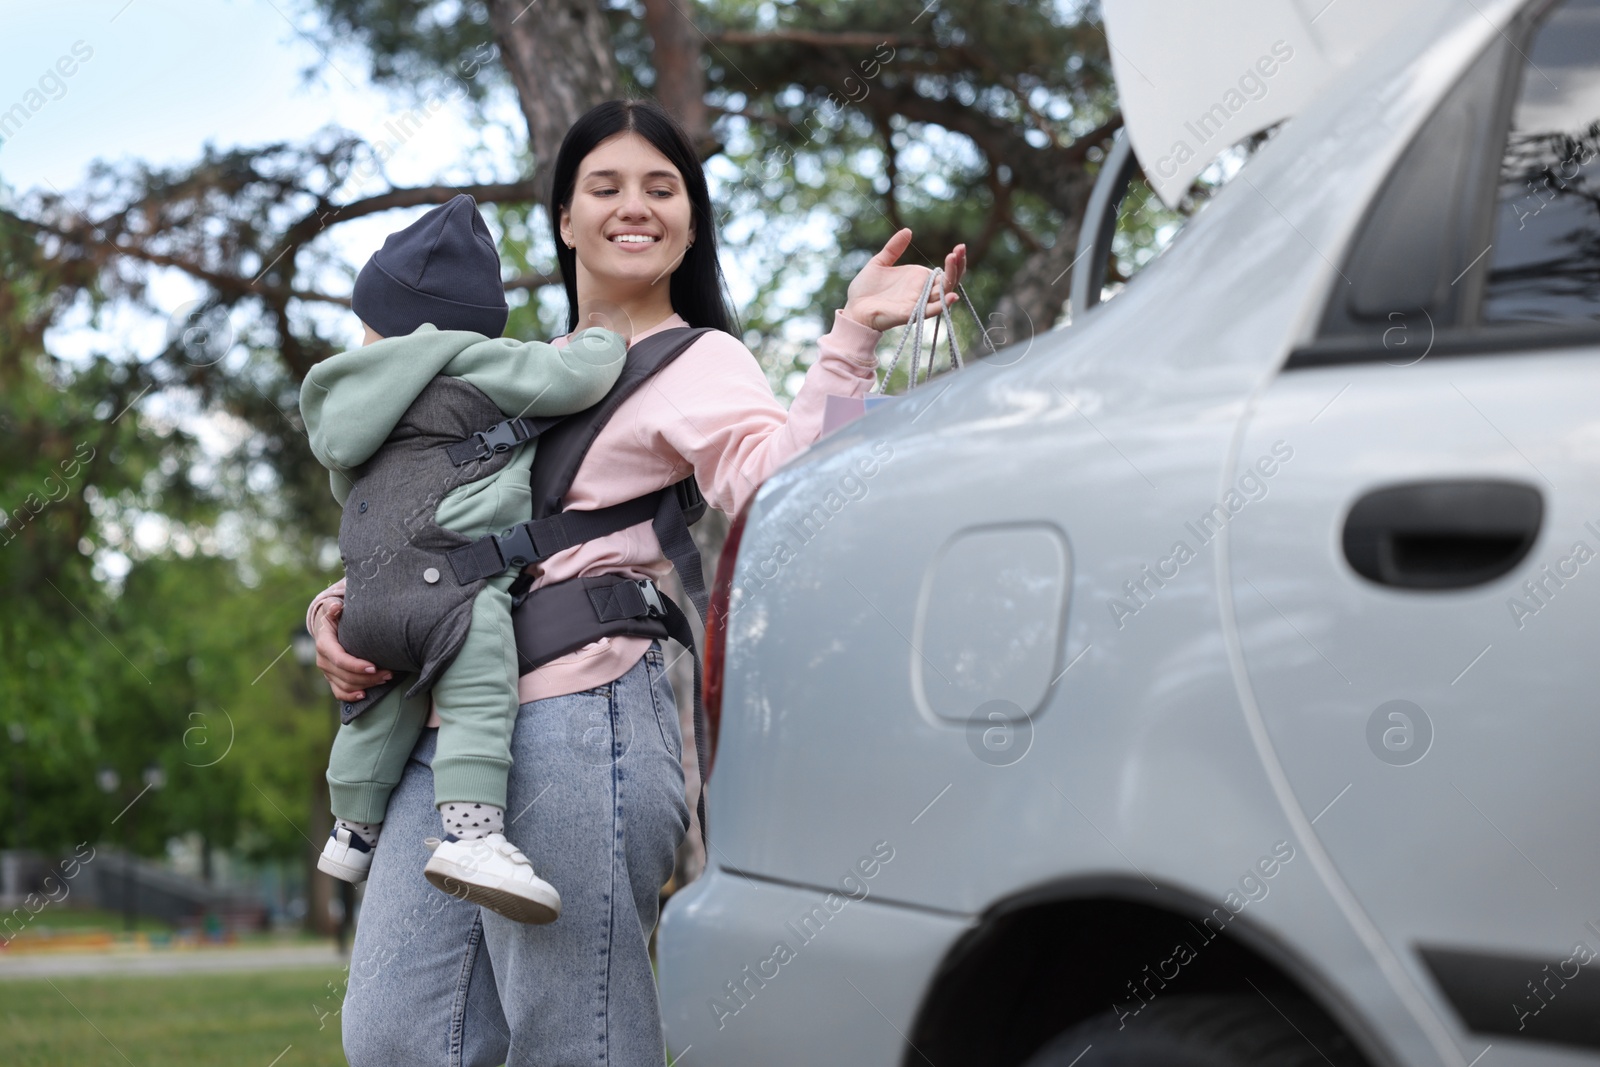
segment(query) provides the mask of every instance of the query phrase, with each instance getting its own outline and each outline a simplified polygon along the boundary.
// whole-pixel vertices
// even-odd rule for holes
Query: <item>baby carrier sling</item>
[[[502,452],[487,453],[468,465],[454,463],[445,448],[502,413],[483,391],[460,379],[440,374],[424,386],[378,451],[357,469],[342,513],[339,543],[346,570],[346,588],[338,638],[347,651],[397,672],[390,682],[368,687],[362,700],[341,703],[341,719],[346,725],[402,682],[402,671],[417,675],[407,697],[428,691],[459,653],[470,628],[473,601],[489,576],[465,583],[441,579],[447,552],[473,543],[468,535],[440,527],[434,518],[440,500],[453,488],[488,477],[502,470],[512,458]]]
[[[624,369],[612,389],[596,405],[572,415],[502,420],[442,450],[457,467],[482,460],[535,437],[539,441],[530,476],[534,518],[446,553],[456,584],[465,589],[511,567],[525,567],[573,546],[650,521],[665,556],[675,567],[682,585],[704,623],[708,600],[699,552],[688,530],[704,513],[706,504],[692,475],[671,486],[620,503],[593,510],[562,510],[562,503],[589,448],[617,408],[708,329],[684,327],[655,334],[630,347]],[[675,639],[693,654],[693,738],[702,787],[696,804],[703,836],[705,831],[704,785],[709,759],[708,735],[701,695],[702,665],[690,621],[684,611],[651,582],[614,574],[573,578],[528,592],[532,579],[523,573],[510,588],[520,674],[605,637],[624,635]]]

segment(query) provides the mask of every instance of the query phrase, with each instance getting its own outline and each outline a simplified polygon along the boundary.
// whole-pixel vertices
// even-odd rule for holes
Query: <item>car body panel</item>
[[[671,1054],[685,1063],[761,1064],[765,1067],[810,1067],[818,1063],[896,1063],[923,989],[905,976],[931,974],[950,945],[971,926],[964,918],[881,904],[874,900],[874,880],[859,875],[862,858],[875,858],[870,846],[839,872],[841,880],[854,873],[850,886],[832,885],[832,891],[775,884],[714,869],[680,893],[662,923],[660,936],[679,948],[661,959],[660,976],[663,988],[694,991],[669,998],[663,1006]],[[698,930],[715,928],[720,936],[705,939]]]
[[[1317,466],[1299,452],[1242,527],[1202,538],[1168,579],[1175,546],[1286,433],[1274,412],[1316,375],[1281,370],[1291,350],[1312,340],[1344,252],[1395,161],[1460,74],[1496,39],[1517,5],[1506,0],[1437,21],[1429,35],[1390,35],[1312,100],[1118,297],[1071,327],[1017,342],[839,430],[770,478],[751,507],[734,571],[717,771],[709,788],[710,874],[670,902],[660,941],[668,1040],[707,1064],[751,1062],[752,1038],[714,1029],[706,1005],[761,941],[738,912],[752,892],[726,878],[825,889],[878,841],[896,850],[873,881],[874,905],[851,913],[864,926],[882,922],[886,959],[908,960],[899,912],[938,916],[947,937],[1015,897],[1079,879],[1121,878],[1224,905],[1281,841],[1296,854],[1239,913],[1265,938],[1294,947],[1333,999],[1361,1018],[1395,1063],[1466,1067],[1483,1045],[1462,1031],[1412,956],[1412,917],[1368,916],[1334,851],[1311,821],[1332,793],[1302,766],[1309,754],[1270,681],[1258,696],[1252,673],[1271,654],[1298,668],[1306,658],[1238,598],[1228,539],[1278,527],[1289,484]],[[848,1046],[855,1025],[819,1029],[808,1011],[763,1016],[763,1049],[803,1046],[814,1061],[899,1062]],[[937,624],[1019,664],[1016,674],[930,661],[922,644],[943,588],[961,617]],[[971,565],[1014,569],[989,600],[950,571],[953,547],[983,542]],[[1581,1061],[1541,1047],[1518,1062],[1562,1064]],[[1065,582],[1064,624],[1051,618],[1051,589]],[[992,715],[991,701],[1011,701],[1025,714]],[[904,983],[924,988],[929,973],[907,968]],[[1050,629],[1060,629],[1053,652],[1039,650]],[[1280,735],[1301,748],[1280,759]],[[903,1028],[914,1012],[884,1012]]]
[[[1571,813],[1600,810],[1600,780],[1588,769],[1600,747],[1600,716],[1588,714],[1599,682],[1592,652],[1600,609],[1600,472],[1600,347],[1453,360],[1406,359],[1284,374],[1254,410],[1239,455],[1251,457],[1277,439],[1294,441],[1294,458],[1229,525],[1230,584],[1249,685],[1296,796],[1344,879],[1395,951],[1421,977],[1415,946],[1445,944],[1566,960],[1579,941],[1600,955],[1600,936],[1584,925],[1600,916],[1585,888],[1600,884],[1600,852],[1571,840]],[[1362,494],[1391,485],[1488,478],[1535,487],[1546,499],[1542,531],[1528,555],[1508,575],[1460,590],[1397,589],[1376,584],[1352,571],[1340,546],[1344,515]],[[1450,892],[1417,892],[1419,870]],[[1514,1023],[1519,1004],[1506,1003],[1506,1019]],[[1413,705],[1378,714],[1394,700]]]

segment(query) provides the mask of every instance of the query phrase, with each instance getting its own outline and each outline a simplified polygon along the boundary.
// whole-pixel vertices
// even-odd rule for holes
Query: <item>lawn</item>
[[[17,980],[0,983],[0,1020],[5,1036],[4,1062],[10,1067],[192,1067],[228,1064],[255,1067],[343,1067],[338,1010],[342,992],[343,970],[332,968],[307,971],[274,971],[240,974]]]

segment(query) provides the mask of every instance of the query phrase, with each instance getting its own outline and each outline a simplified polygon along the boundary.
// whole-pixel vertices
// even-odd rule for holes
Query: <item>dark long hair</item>
[[[704,171],[692,144],[680,125],[659,104],[649,100],[609,100],[594,107],[576,121],[564,138],[555,162],[549,215],[560,271],[569,301],[569,330],[578,329],[576,254],[561,241],[560,212],[570,206],[579,166],[584,158],[603,140],[622,132],[636,132],[663,154],[681,174],[692,205],[695,239],[669,281],[670,305],[692,327],[709,327],[731,333],[736,332],[725,299],[725,285],[717,254],[716,229]]]

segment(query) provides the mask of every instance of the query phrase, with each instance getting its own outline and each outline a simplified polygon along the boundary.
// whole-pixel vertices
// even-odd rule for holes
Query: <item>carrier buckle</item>
[[[494,424],[489,429],[474,432],[469,439],[476,441],[478,449],[476,459],[488,459],[493,454],[506,451],[522,442],[511,419]]]
[[[500,554],[505,566],[522,568],[539,558],[532,538],[526,524],[518,524],[497,535],[492,535],[492,540]]]
[[[637,585],[646,607],[646,617],[653,618],[661,618],[666,616],[666,610],[659,593],[652,581],[648,580],[637,580]]]

